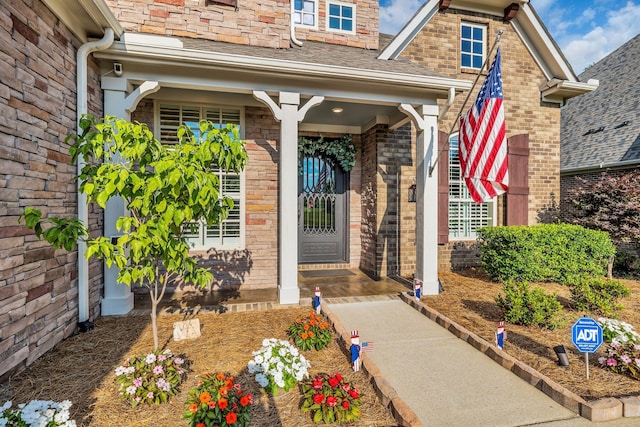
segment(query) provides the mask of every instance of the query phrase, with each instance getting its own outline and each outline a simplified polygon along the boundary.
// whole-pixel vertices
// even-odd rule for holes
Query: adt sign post
[[[572,341],[573,343],[579,351],[585,353],[586,369],[586,378],[589,379],[589,369],[588,354],[596,351],[603,344],[603,332],[601,327],[593,318],[582,317],[572,326]]]

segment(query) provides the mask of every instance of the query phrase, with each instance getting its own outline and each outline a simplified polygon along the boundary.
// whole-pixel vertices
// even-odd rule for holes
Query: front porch
[[[301,296],[300,305],[310,305],[316,286],[319,286],[323,297],[326,301],[341,302],[350,302],[367,301],[380,298],[382,299],[412,290],[410,282],[388,278],[373,279],[358,269],[345,269],[335,270],[328,269],[324,270],[298,270],[298,282]],[[290,307],[290,305],[280,305],[278,301],[278,289],[274,287],[265,289],[245,289],[214,291],[194,291],[167,293],[159,306],[159,313],[174,313],[178,312],[193,313],[201,310],[222,312],[229,311],[245,311],[259,309],[272,309],[282,307]],[[130,315],[148,315],[150,308],[148,294],[142,291],[135,294],[134,308]]]

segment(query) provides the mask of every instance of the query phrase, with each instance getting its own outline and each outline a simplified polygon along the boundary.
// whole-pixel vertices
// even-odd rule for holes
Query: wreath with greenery
[[[352,143],[352,138],[350,134],[340,138],[325,139],[323,135],[318,138],[311,138],[299,137],[298,144],[298,164],[299,174],[303,174],[303,167],[300,160],[304,157],[314,157],[320,155],[324,157],[332,168],[337,164],[341,167],[343,171],[348,172],[352,169],[356,162],[356,155],[357,149]]]

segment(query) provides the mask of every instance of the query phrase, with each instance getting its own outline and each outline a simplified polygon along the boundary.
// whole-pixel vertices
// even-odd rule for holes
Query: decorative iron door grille
[[[346,252],[346,227],[347,215],[346,186],[347,174],[342,171],[339,166],[332,167],[330,163],[323,157],[303,157],[302,162],[302,174],[299,178],[299,195],[298,200],[299,222],[299,262],[307,263],[346,262]]]

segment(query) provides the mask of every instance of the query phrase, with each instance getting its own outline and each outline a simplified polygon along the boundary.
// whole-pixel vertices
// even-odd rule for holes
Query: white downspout
[[[291,7],[290,16],[290,36],[291,42],[300,47],[304,44],[296,38],[295,33],[294,15],[295,13],[295,2],[294,0],[290,0]]]
[[[453,103],[456,96],[455,88],[451,87],[449,90],[448,98],[445,104],[438,117],[438,122],[440,122],[444,117]]]
[[[97,41],[89,42],[84,44],[78,49],[76,57],[77,65],[77,78],[76,82],[77,94],[77,131],[78,135],[81,131],[79,124],[81,116],[88,112],[88,102],[87,87],[88,81],[87,72],[88,66],[87,61],[90,53],[110,47],[114,40],[114,31],[110,28],[106,28],[103,38]],[[78,241],[78,321],[83,322],[87,321],[89,317],[89,283],[88,274],[89,266],[86,257],[86,253],[87,247],[85,241]],[[87,196],[78,191],[78,220],[85,225],[88,225],[88,215]],[[85,164],[85,159],[81,155],[77,162],[77,174],[80,175],[81,171]]]

